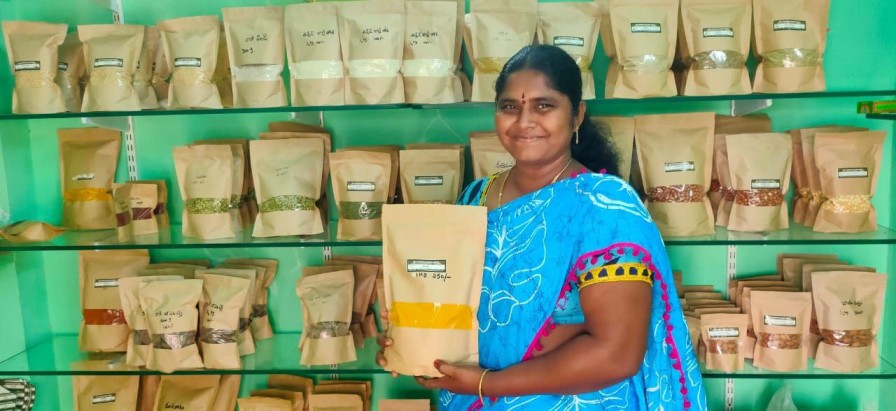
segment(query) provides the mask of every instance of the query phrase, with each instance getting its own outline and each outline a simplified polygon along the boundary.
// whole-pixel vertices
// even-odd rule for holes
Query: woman
[[[557,410],[561,409],[616,410],[702,410],[707,407],[701,377],[678,301],[661,235],[635,193],[624,181],[609,175],[618,173],[617,158],[606,137],[587,118],[581,96],[581,73],[574,60],[558,47],[544,45],[526,47],[508,61],[497,80],[495,126],[500,140],[517,164],[504,173],[473,182],[458,203],[489,207],[485,268],[479,312],[480,366],[435,362],[443,378],[416,379],[424,387],[442,390],[439,400],[440,409],[463,410],[483,408],[499,410]],[[381,346],[392,342],[383,338]]]

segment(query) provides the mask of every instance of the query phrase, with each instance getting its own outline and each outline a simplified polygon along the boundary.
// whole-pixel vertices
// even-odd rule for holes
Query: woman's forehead
[[[503,91],[498,98],[525,99],[546,98],[544,97],[557,98],[565,96],[551,87],[548,78],[543,74],[537,71],[531,70],[522,70],[509,75]]]

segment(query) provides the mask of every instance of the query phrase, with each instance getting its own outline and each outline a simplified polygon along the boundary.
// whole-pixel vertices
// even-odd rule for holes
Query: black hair
[[[578,115],[579,105],[582,100],[582,82],[581,71],[572,57],[559,47],[548,45],[531,45],[523,48],[507,61],[498,77],[495,84],[496,98],[502,93],[511,74],[523,70],[534,70],[546,76],[549,87],[567,96],[571,103],[573,117]],[[605,130],[594,123],[585,112],[584,119],[578,130],[579,136],[578,144],[572,139],[570,145],[572,157],[589,169],[596,172],[603,170],[606,174],[619,175],[619,157]]]

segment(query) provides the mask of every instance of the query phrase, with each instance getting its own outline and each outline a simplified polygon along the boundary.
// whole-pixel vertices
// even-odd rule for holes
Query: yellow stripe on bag
[[[472,330],[473,324],[473,311],[469,305],[453,304],[394,302],[389,311],[390,320],[394,326],[400,327],[440,329]]]
[[[78,189],[65,190],[63,196],[65,201],[71,202],[80,201],[110,201],[113,199],[108,188],[80,188]]]

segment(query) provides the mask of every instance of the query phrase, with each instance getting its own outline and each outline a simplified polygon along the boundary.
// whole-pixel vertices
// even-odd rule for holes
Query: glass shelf
[[[16,114],[6,113],[0,114],[0,121],[9,120],[51,119],[64,118],[134,117],[223,114],[264,113],[290,113],[301,112],[366,110],[405,109],[473,109],[494,108],[494,102],[464,102],[447,104],[395,104],[295,107],[245,108],[178,110],[115,111],[101,112],[77,113],[70,112],[45,114]],[[757,93],[740,95],[698,96],[682,96],[636,99],[607,99],[603,98],[587,101],[601,106],[612,105],[632,105],[656,103],[689,103],[715,101],[765,100],[820,98],[880,96],[896,96],[896,90],[856,90],[854,91],[835,91],[804,93],[770,94]]]
[[[879,367],[860,373],[841,373],[822,369],[814,368],[814,360],[809,360],[807,370],[788,372],[780,372],[758,369],[754,367],[748,359],[745,363],[743,370],[731,373],[705,369],[703,364],[701,364],[701,372],[704,379],[720,379],[724,378],[743,379],[896,379],[896,366],[880,357],[880,363]]]
[[[337,222],[330,222],[326,229],[325,233],[313,236],[301,236],[261,238],[252,238],[252,227],[245,229],[232,238],[216,240],[201,240],[183,237],[181,225],[172,225],[169,231],[163,231],[159,235],[141,236],[130,242],[124,243],[118,242],[116,230],[75,231],[67,231],[49,242],[37,243],[12,243],[0,239],[0,252],[11,251],[113,250],[114,249],[205,249],[275,247],[301,247],[382,246],[382,240],[367,240],[353,241],[336,239]],[[666,246],[758,245],[828,244],[852,245],[865,244],[896,244],[896,231],[881,226],[877,232],[850,234],[837,234],[815,233],[810,229],[792,223],[790,229],[764,233],[730,232],[723,228],[717,228],[715,234],[710,236],[676,237],[664,238]]]
[[[56,335],[0,363],[0,376],[73,375],[88,375],[100,373],[114,375],[130,375],[161,374],[157,371],[123,365],[123,353],[88,354],[78,351],[78,335]],[[375,355],[378,348],[374,339],[365,340],[365,348],[359,348],[357,352],[358,361],[343,364],[324,366],[300,366],[300,353],[298,349],[299,333],[289,334],[277,334],[271,339],[256,341],[256,353],[242,357],[243,368],[232,370],[206,369],[180,370],[176,374],[265,374],[290,373],[312,375],[327,375],[331,374],[354,375],[384,374],[388,373],[374,363]],[[107,360],[111,363],[109,371],[101,371],[81,369],[75,363],[84,360]]]

